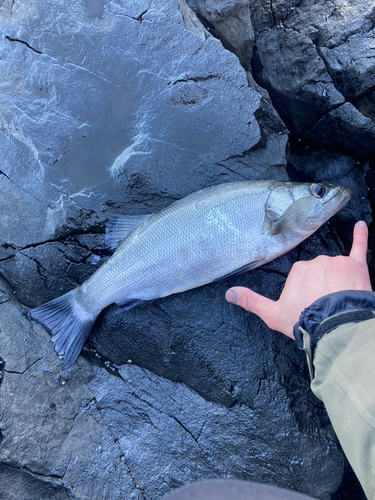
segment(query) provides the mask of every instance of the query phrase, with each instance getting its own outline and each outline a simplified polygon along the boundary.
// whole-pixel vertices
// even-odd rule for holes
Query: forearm
[[[346,322],[345,315],[341,313],[324,318],[323,325],[334,318],[339,322],[341,317],[343,323],[321,336],[324,330],[321,326],[314,329],[309,321],[305,322],[300,330],[308,356],[313,358],[311,387],[315,395],[324,402],[325,406],[341,445],[367,496],[371,500],[375,500],[375,318],[360,320],[361,316],[373,316],[370,304],[361,304],[364,308],[345,311],[352,315],[352,321],[359,317],[359,322]],[[319,324],[319,316],[316,309],[310,317]],[[307,332],[309,326],[314,331],[311,337]],[[307,348],[312,339],[312,349]]]
[[[327,411],[340,443],[367,496],[371,500],[375,499],[375,318],[357,324],[351,323],[339,327],[321,339],[315,349],[314,360],[315,375],[311,387],[315,395],[324,402]]]

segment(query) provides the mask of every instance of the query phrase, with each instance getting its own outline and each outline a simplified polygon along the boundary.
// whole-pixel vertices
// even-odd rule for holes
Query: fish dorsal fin
[[[106,247],[114,251],[118,245],[132,230],[151,216],[153,214],[147,214],[145,215],[133,215],[129,216],[121,215],[109,215],[106,222],[105,241]]]
[[[271,228],[272,235],[280,234],[297,233],[302,232],[301,227],[311,212],[314,205],[314,198],[311,196],[307,196],[301,198],[296,201],[286,210],[282,216],[275,220],[275,213],[270,210],[266,210],[266,213],[271,222]]]

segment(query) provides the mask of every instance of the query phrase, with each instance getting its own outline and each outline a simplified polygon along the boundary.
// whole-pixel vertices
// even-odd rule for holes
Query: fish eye
[[[322,198],[325,194],[326,192],[326,188],[324,184],[317,183],[313,183],[315,184],[312,184],[311,188],[310,188],[313,195],[318,198]]]

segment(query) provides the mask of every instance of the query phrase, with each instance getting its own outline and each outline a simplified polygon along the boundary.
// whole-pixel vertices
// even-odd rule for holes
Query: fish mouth
[[[334,202],[336,205],[334,209],[330,215],[330,217],[336,213],[344,207],[348,202],[351,197],[353,192],[351,188],[347,187],[346,187],[341,190],[332,198],[325,203],[329,204]]]
[[[353,192],[351,188],[346,187],[341,193],[337,210],[339,210],[345,206],[351,197]]]

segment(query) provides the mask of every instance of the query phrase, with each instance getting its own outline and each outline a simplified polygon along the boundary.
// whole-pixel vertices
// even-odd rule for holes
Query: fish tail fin
[[[75,289],[64,295],[31,310],[30,313],[31,317],[47,328],[52,334],[52,340],[55,350],[58,355],[63,355],[63,370],[68,369],[74,362],[77,358],[85,342],[96,319],[96,315],[90,315],[78,302],[75,298]]]

